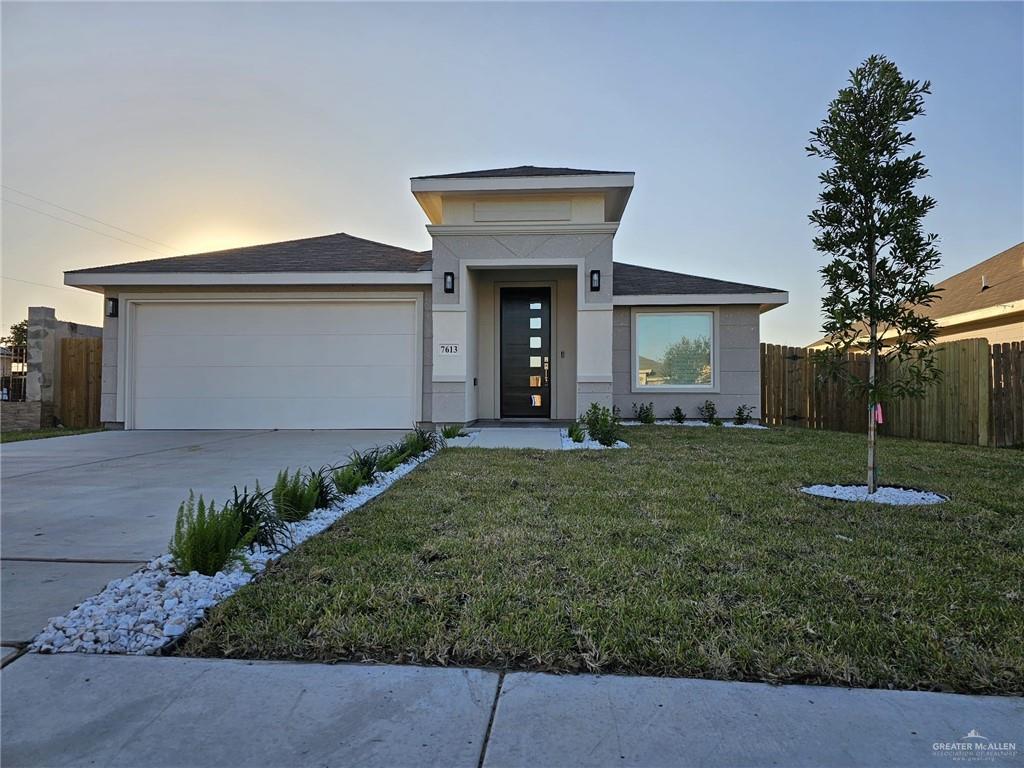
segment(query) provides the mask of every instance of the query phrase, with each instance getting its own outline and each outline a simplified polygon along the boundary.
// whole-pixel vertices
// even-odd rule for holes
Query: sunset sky
[[[424,217],[408,190],[410,175],[526,164],[636,171],[636,187],[614,245],[616,260],[787,289],[792,303],[763,317],[762,336],[767,341],[804,344],[818,336],[821,256],[813,250],[807,215],[816,203],[818,164],[805,156],[806,138],[853,67],[871,53],[886,53],[910,77],[933,81],[927,115],[913,126],[933,176],[922,185],[939,203],[927,226],[942,237],[942,279],[1024,239],[1024,5],[1017,3],[812,4],[479,4],[4,3],[2,10],[3,327],[24,318],[27,305],[53,305],[62,319],[99,324],[102,306],[97,295],[62,287],[62,270],[342,231],[410,248],[430,248]]]

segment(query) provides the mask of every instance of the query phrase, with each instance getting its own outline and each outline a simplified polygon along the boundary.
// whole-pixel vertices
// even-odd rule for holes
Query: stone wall
[[[33,430],[53,426],[53,412],[52,405],[37,401],[15,402],[9,401],[0,401],[0,430],[5,431]]]

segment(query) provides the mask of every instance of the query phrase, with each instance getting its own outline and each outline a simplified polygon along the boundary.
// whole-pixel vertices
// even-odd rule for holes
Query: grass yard
[[[50,428],[46,429],[17,431],[3,431],[0,435],[0,443],[16,442],[47,438],[91,433],[101,431],[103,428],[86,428],[78,429],[56,428]]]
[[[185,655],[272,659],[397,661],[573,672],[590,671],[1007,694],[1024,691],[1024,452],[881,438],[882,482],[931,489],[953,498],[933,508],[860,505],[805,496],[795,488],[817,482],[863,482],[866,440],[858,435],[790,429],[763,431],[642,427],[625,431],[632,450],[559,453],[449,449],[419,468],[386,493],[284,558],[261,578],[221,605],[178,651]]]

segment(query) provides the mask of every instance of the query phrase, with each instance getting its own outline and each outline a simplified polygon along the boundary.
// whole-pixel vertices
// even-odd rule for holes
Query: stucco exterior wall
[[[199,298],[223,295],[258,294],[270,295],[281,294],[300,296],[304,294],[331,295],[343,299],[346,294],[399,293],[419,293],[422,297],[423,364],[422,379],[422,421],[431,422],[432,396],[434,385],[432,374],[433,357],[432,300],[429,286],[369,286],[359,285],[341,286],[251,286],[239,287],[217,286],[184,287],[171,291],[150,286],[124,287],[116,290],[107,289],[105,297],[118,297],[144,294],[156,296],[193,297]],[[123,422],[118,413],[117,403],[119,382],[118,359],[119,341],[125,310],[122,305],[118,318],[104,318],[103,340],[100,419],[108,429],[123,428]]]
[[[604,195],[600,194],[582,193],[577,195],[555,194],[535,194],[527,196],[489,195],[471,195],[445,196],[442,202],[442,224],[447,225],[470,225],[495,222],[540,223],[599,223],[605,221]]]
[[[123,421],[118,418],[117,409],[117,395],[119,383],[118,368],[118,349],[120,326],[120,318],[114,318],[104,317],[102,334],[101,377],[101,392],[100,419],[104,426],[111,429],[123,427]],[[106,289],[105,298],[118,298],[120,292],[116,290]]]
[[[601,290],[594,292],[585,290],[583,301],[588,304],[610,304],[612,300],[612,234],[603,233],[561,234],[481,234],[435,235],[433,239],[433,292],[436,306],[462,304],[461,262],[485,261],[504,262],[519,260],[536,262],[538,267],[557,267],[561,261],[572,260],[583,263],[583,279],[587,280],[591,270],[601,270]],[[443,276],[446,271],[456,273],[455,293],[450,294],[443,293]]]
[[[572,305],[577,313],[574,322],[564,318],[561,326],[574,328],[578,339],[571,349],[563,334],[559,333],[558,361],[561,365],[561,377],[556,383],[554,418],[574,418],[581,400],[578,390],[568,391],[561,385],[580,372],[593,374],[583,383],[603,386],[604,391],[594,393],[602,403],[611,404],[611,357],[608,342],[611,329],[613,228],[602,222],[552,222],[532,232],[471,231],[470,226],[455,227],[456,233],[433,231],[433,276],[432,291],[437,344],[460,345],[459,356],[447,358],[435,370],[433,415],[436,421],[467,421],[476,418],[497,418],[494,396],[484,396],[480,386],[481,366],[478,358],[485,341],[481,335],[479,295],[470,295],[480,275],[492,268],[537,273],[555,269],[572,272]],[[571,215],[596,219],[603,218],[603,206],[585,197],[571,201]],[[589,277],[592,269],[601,272],[600,291],[589,291]],[[447,294],[443,291],[444,272],[455,274],[454,292]],[[569,280],[564,287],[559,279],[560,307],[569,305]],[[477,201],[471,198],[456,201],[464,217]],[[598,326],[602,328],[597,345],[589,332]],[[538,200],[526,197],[521,203],[536,206]],[[565,361],[575,348],[575,363]],[[438,384],[445,384],[443,393],[437,389]]]
[[[707,400],[715,402],[720,417],[730,418],[740,404],[753,407],[753,418],[760,418],[759,307],[752,305],[723,305],[715,307],[659,307],[660,310],[698,311],[712,309],[718,312],[718,334],[717,343],[719,366],[717,391],[660,393],[648,390],[634,391],[632,367],[633,353],[632,322],[632,307],[616,305],[613,315],[613,401],[624,417],[632,417],[634,403],[653,403],[657,418],[668,418],[673,408],[678,405],[692,418],[697,418],[697,407]]]

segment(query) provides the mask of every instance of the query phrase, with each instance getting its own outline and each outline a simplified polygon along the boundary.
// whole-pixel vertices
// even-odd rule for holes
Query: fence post
[[[975,356],[978,387],[978,446],[989,446],[991,438],[989,429],[991,406],[991,369],[989,345],[986,339],[978,339],[974,350]]]

